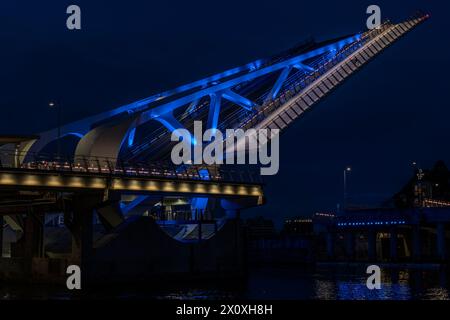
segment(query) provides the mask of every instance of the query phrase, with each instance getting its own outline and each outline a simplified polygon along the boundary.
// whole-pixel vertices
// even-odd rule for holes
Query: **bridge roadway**
[[[47,169],[49,170],[22,168],[0,168],[0,188],[12,188],[16,190],[33,190],[37,189],[42,190],[60,191],[67,190],[107,190],[118,191],[122,193],[131,193],[144,194],[153,193],[187,195],[191,194],[200,195],[235,197],[257,197],[262,199],[263,195],[262,184],[257,182],[240,182],[217,177],[211,177],[210,180],[201,180],[186,174],[179,174],[153,175],[148,173],[148,171],[144,173],[134,172],[134,174],[107,173],[95,171],[84,172]]]

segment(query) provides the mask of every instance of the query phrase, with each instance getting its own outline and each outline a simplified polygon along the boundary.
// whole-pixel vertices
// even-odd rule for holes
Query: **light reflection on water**
[[[440,300],[450,300],[450,286],[447,275],[448,270],[434,271],[427,270],[389,269],[382,268],[382,282],[380,290],[369,290],[366,286],[367,275],[364,268],[358,267],[335,268],[322,268],[309,273],[290,268],[268,269],[261,269],[254,273],[249,282],[249,287],[245,297],[261,299],[310,299],[333,300],[409,300],[413,299]]]
[[[260,268],[251,270],[247,283],[237,287],[221,288],[214,285],[195,288],[191,287],[182,287],[176,288],[134,290],[130,289],[108,290],[101,292],[96,292],[83,298],[153,299],[246,299],[278,299],[297,300],[312,299],[335,300],[408,300],[412,299],[439,300],[450,300],[450,294],[448,276],[448,271],[412,270],[404,269],[398,270],[382,268],[382,284],[380,290],[369,290],[366,286],[366,279],[365,268],[358,267],[332,268],[322,268],[314,270],[306,270],[296,267],[286,267],[282,268]],[[30,287],[11,286],[7,287],[0,284],[0,299],[69,299],[75,297],[65,289],[36,286]]]

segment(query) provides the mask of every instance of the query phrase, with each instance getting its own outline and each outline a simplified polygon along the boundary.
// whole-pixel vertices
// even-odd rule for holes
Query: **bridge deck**
[[[162,178],[147,176],[135,176],[111,175],[100,173],[56,171],[30,170],[28,169],[0,168],[0,188],[10,188],[26,190],[31,189],[67,190],[109,190],[134,193],[155,193],[209,195],[239,197],[263,197],[262,185],[259,183],[249,183],[226,181],[200,180],[172,178]]]

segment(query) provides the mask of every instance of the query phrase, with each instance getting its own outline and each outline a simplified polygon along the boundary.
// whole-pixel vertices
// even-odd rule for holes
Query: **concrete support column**
[[[32,208],[30,208],[24,220],[23,234],[21,238],[14,246],[11,253],[13,257],[27,257],[25,258],[42,257],[43,255],[43,219],[42,215],[35,213]]]
[[[420,226],[418,225],[416,225],[412,227],[412,252],[413,260],[417,261],[421,261],[422,251],[420,237]]]
[[[72,202],[72,220],[69,226],[68,226],[72,234],[72,257],[73,263],[79,266],[81,270],[82,282],[82,287],[86,287],[89,282],[91,270],[92,253],[93,245],[93,218],[94,208],[102,202],[103,198],[103,194],[95,194],[82,193],[74,195]]]
[[[226,224],[224,227],[223,232],[234,232],[234,241],[235,263],[232,263],[235,265],[236,271],[243,275],[247,272],[247,261],[245,252],[247,247],[246,243],[247,239],[245,232],[241,226],[240,215],[240,210],[250,207],[252,203],[245,199],[220,199],[220,206],[225,210],[226,218]],[[229,246],[231,249],[234,243],[230,243]]]
[[[333,232],[329,231],[327,234],[326,238],[327,252],[327,258],[331,260],[335,259],[334,258],[334,253],[335,239],[335,235]]]
[[[346,252],[347,258],[352,259],[354,258],[354,254],[355,238],[353,233],[352,232],[348,232],[346,235]]]
[[[397,251],[398,243],[398,236],[397,229],[394,227],[393,226],[390,230],[390,259],[394,261],[398,259],[398,249]]]
[[[439,223],[438,222],[436,231],[437,239],[436,238],[437,252],[438,257],[441,261],[446,259],[446,249],[445,228],[445,224],[443,223]]]
[[[91,271],[91,258],[93,242],[93,208],[87,208],[82,211],[79,209],[74,210],[73,214],[74,216],[72,234],[72,264],[79,266],[81,271],[81,284],[82,288],[86,288],[89,282]]]
[[[369,261],[375,261],[376,259],[376,242],[377,232],[374,230],[369,230],[368,235],[368,257]]]
[[[3,255],[3,231],[4,219],[2,215],[0,215],[0,259]]]

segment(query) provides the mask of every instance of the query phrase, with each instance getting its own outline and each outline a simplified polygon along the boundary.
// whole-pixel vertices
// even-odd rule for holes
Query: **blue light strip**
[[[128,147],[129,147],[133,146],[134,140],[135,138],[136,128],[132,128],[128,136]]]
[[[68,133],[63,135],[63,137],[66,136],[75,136],[81,139],[82,137],[83,139],[83,134],[75,132],[70,132]]]
[[[406,221],[404,220],[399,220],[393,221],[395,220],[391,221],[381,221],[361,222],[343,222],[337,223],[337,226],[341,227],[345,227],[350,226],[350,227],[355,226],[372,226],[391,225],[401,225],[406,224]]]

